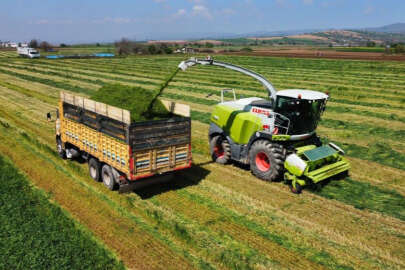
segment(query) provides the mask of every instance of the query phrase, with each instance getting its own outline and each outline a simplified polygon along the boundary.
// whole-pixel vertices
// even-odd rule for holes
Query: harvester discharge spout
[[[276,91],[273,85],[265,78],[261,75],[245,68],[234,65],[233,64],[216,61],[212,59],[203,59],[191,58],[182,62],[177,66],[184,71],[189,67],[199,64],[204,65],[211,65],[223,67],[229,69],[240,72],[244,74],[252,77],[260,82],[261,82],[268,92],[269,96],[271,100],[275,101],[276,95]]]

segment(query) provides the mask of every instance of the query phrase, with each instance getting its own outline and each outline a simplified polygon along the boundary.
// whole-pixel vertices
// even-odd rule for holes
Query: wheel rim
[[[93,166],[91,166],[90,169],[90,174],[93,179],[97,178],[96,177],[97,172],[95,167]]]
[[[216,158],[222,158],[224,155],[224,150],[222,146],[220,145],[216,145],[214,148],[214,154]]]
[[[103,179],[104,183],[108,186],[110,186],[111,182],[111,179],[108,173],[104,173],[103,175]]]
[[[270,169],[271,165],[267,155],[263,152],[259,152],[256,156],[256,158],[255,159],[257,168],[261,171],[264,172],[268,171]]]

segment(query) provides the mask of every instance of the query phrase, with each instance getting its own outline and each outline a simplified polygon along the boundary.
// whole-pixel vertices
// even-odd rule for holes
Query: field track
[[[192,108],[194,163],[193,169],[179,173],[174,182],[123,195],[108,190],[88,176],[86,165],[59,159],[55,151],[54,126],[44,118],[47,112],[55,109],[60,89],[87,96],[106,83],[119,83],[156,89],[183,59],[177,56],[131,57],[122,59],[46,60],[33,61],[5,56],[0,61],[0,153],[8,157],[20,170],[26,174],[35,186],[48,192],[52,198],[115,253],[131,269],[405,269],[405,62],[362,61],[234,56],[226,55],[216,59],[247,67],[264,75],[272,81],[277,89],[296,88],[330,91],[331,98],[319,128],[319,135],[335,142],[344,148],[353,166],[348,179],[331,182],[319,191],[306,190],[299,196],[292,194],[283,183],[269,183],[258,180],[247,170],[236,165],[220,166],[209,161],[207,135],[209,112],[218,99],[220,89],[231,87],[244,96],[266,96],[261,85],[247,77],[225,69],[202,66],[179,72],[164,93],[164,98],[190,104]],[[213,97],[206,99],[207,93],[214,93]]]

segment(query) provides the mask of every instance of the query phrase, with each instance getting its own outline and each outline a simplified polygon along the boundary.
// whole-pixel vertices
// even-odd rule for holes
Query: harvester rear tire
[[[100,163],[94,158],[90,158],[88,162],[89,171],[90,177],[94,179],[95,181],[100,182]]]
[[[269,141],[265,140],[257,140],[251,147],[249,153],[250,168],[253,174],[257,177],[263,180],[268,181],[274,181],[279,179],[283,175],[284,169],[284,158],[285,160],[284,150],[282,146],[277,144],[273,144]]]
[[[230,161],[231,155],[231,150],[229,142],[222,136],[219,135],[212,137],[210,141],[210,150],[211,156],[214,162],[216,162],[220,164],[226,164]]]
[[[115,181],[114,176],[112,172],[111,168],[109,165],[105,164],[106,165],[103,165],[101,172],[101,177],[104,184],[109,190],[113,190],[117,189],[118,186],[116,182]]]

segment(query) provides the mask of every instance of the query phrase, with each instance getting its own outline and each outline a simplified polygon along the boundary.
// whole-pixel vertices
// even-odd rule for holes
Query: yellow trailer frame
[[[117,135],[115,138],[90,126],[83,123],[78,119],[74,117],[67,117],[68,115],[64,110],[64,104],[71,104],[82,110],[104,115],[106,117],[120,121],[125,125],[130,126],[130,116],[128,111],[124,110],[68,93],[62,91],[60,102],[59,100],[58,118],[56,124],[56,136],[62,143],[63,149],[73,148],[80,152],[82,155],[95,158],[102,164],[107,164],[119,173],[121,182],[133,181],[154,175],[183,169],[191,167],[192,160],[191,147],[191,134],[187,134],[190,138],[186,143],[182,143],[157,147],[142,149],[132,149],[128,138],[121,138]],[[166,107],[174,112],[183,116],[189,117],[189,106],[167,101],[162,102]],[[191,126],[188,132],[191,133]]]

